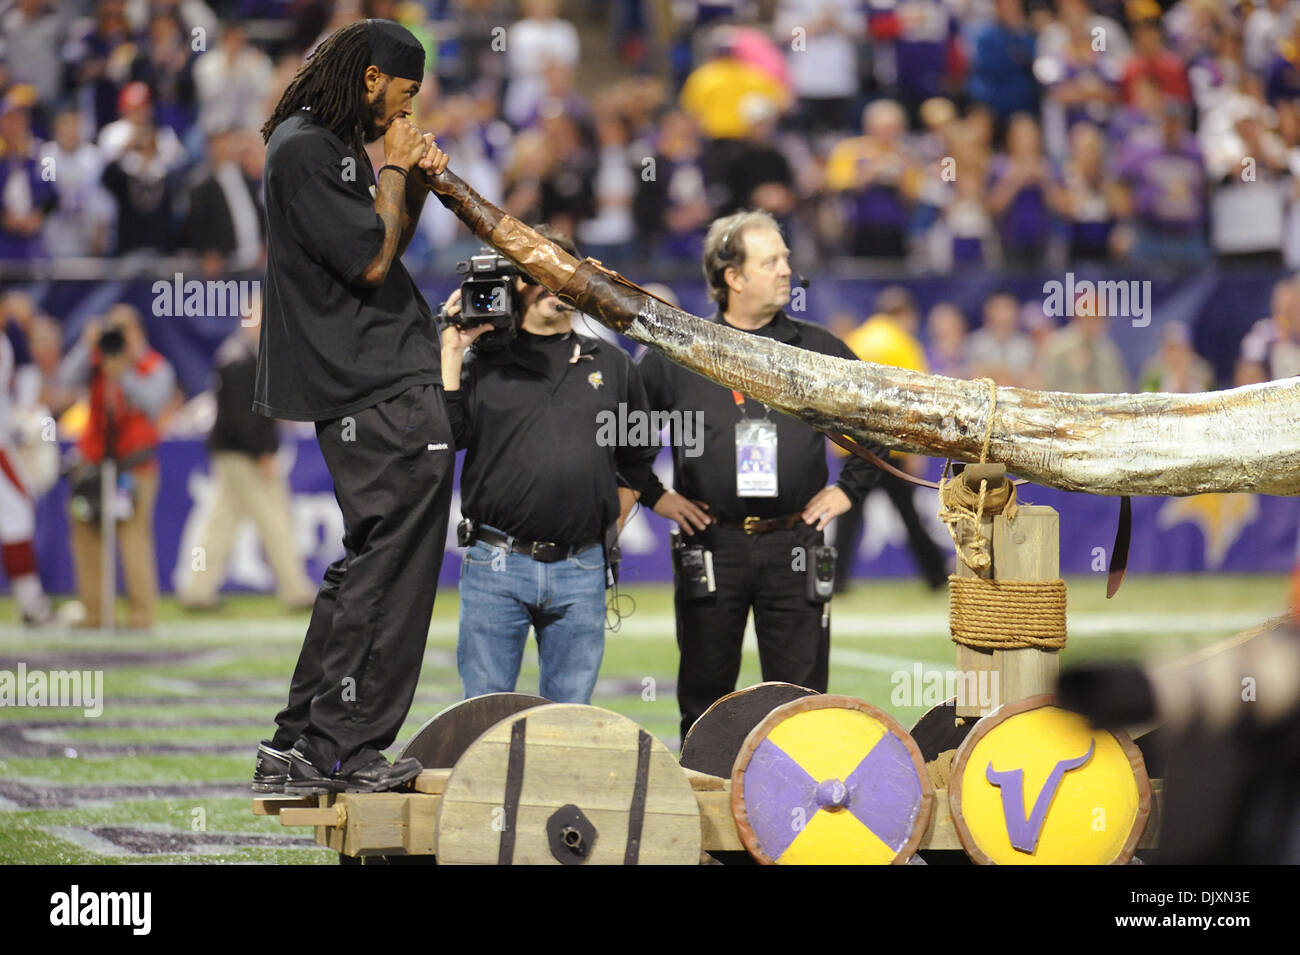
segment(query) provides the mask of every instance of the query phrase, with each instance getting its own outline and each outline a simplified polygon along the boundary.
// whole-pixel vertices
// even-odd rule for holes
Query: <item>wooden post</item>
[[[984,577],[1003,580],[1049,580],[1059,578],[1059,515],[1053,508],[1041,505],[1020,505],[1012,523],[1000,514],[982,521],[981,532],[990,543],[991,564],[987,572],[979,575],[958,558],[956,574],[960,577]],[[998,706],[1039,694],[1052,692],[1059,669],[1059,652],[1030,648],[994,651],[960,645],[956,646],[956,667],[959,685],[977,691],[986,685],[991,691],[990,706],[981,708],[978,697],[959,701],[955,711],[958,716],[985,716]]]

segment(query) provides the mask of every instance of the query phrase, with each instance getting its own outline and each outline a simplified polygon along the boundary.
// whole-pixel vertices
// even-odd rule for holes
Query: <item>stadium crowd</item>
[[[195,252],[213,269],[257,266],[261,120],[312,45],[330,30],[362,15],[398,19],[423,39],[431,68],[415,119],[436,133],[464,176],[516,215],[569,229],[598,257],[617,265],[646,258],[695,263],[706,222],[740,207],[764,208],[780,218],[799,255],[879,259],[927,271],[1105,261],[1194,267],[1215,259],[1300,264],[1300,219],[1294,170],[1300,162],[1300,19],[1295,2],[1108,0],[802,0],[652,3],[629,0],[574,12],[610,20],[605,49],[589,51],[556,0],[292,3],[263,0],[100,0],[95,4],[13,0],[0,6],[0,185],[3,197],[0,259]],[[415,265],[447,264],[440,252],[465,234],[440,216],[411,254]],[[587,83],[592,56],[616,72],[614,82]]]

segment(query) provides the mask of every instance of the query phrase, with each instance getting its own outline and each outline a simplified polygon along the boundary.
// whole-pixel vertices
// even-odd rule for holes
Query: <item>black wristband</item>
[[[402,174],[404,178],[408,177],[408,170],[394,164],[386,164],[381,166],[380,173],[387,169],[392,169]]]

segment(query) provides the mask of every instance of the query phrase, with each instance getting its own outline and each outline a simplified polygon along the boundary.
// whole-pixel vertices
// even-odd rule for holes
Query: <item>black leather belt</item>
[[[762,534],[780,530],[790,530],[797,526],[802,520],[802,512],[797,512],[785,516],[770,518],[747,517],[742,521],[733,521],[717,520],[718,524],[724,527],[742,529],[747,534],[751,535]]]
[[[584,544],[568,546],[551,542],[534,542],[513,538],[486,527],[478,527],[475,532],[475,539],[491,545],[506,547],[512,552],[526,555],[540,562],[557,562],[566,559],[597,545],[599,541],[592,541]]]

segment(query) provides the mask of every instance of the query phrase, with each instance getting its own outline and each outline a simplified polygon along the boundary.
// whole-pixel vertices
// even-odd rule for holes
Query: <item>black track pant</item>
[[[392,744],[407,715],[419,677],[446,540],[454,469],[454,446],[441,386],[419,384],[388,400],[343,418],[317,424],[318,439],[344,519],[344,557],[327,568],[291,684],[289,702],[276,718],[278,729],[271,744],[283,750],[295,745],[322,771],[348,774]]]
[[[811,548],[823,543],[823,534],[803,524],[795,529],[750,536],[740,529],[714,527],[687,540],[689,544],[700,543],[712,550],[717,592],[705,598],[685,600],[678,585],[675,595],[676,628],[680,657],[677,688],[682,740],[696,719],[719,698],[735,690],[740,669],[745,626],[752,606],[763,681],[789,682],[823,692],[827,690],[830,632],[821,622],[825,604],[810,602],[806,596],[806,570],[800,569],[812,561]],[[804,548],[803,561],[797,562],[796,548]]]

